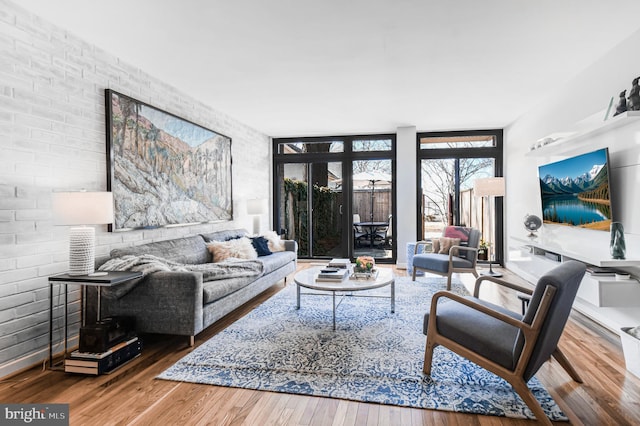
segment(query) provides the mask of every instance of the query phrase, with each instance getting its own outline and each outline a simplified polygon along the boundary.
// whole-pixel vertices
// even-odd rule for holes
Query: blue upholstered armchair
[[[484,276],[476,280],[473,296],[460,296],[448,291],[438,291],[432,299],[430,310],[424,317],[423,332],[427,335],[423,373],[431,375],[433,351],[436,346],[441,345],[505,379],[521,397],[541,423],[552,425],[544,411],[526,384],[552,355],[574,381],[582,383],[581,378],[557,346],[569,316],[578,288],[586,269],[585,265],[576,261],[567,261],[541,277],[533,291],[494,277]],[[478,298],[481,283],[489,281],[532,296],[524,316]],[[437,304],[440,299],[450,299],[450,302]]]
[[[481,236],[480,231],[474,228],[463,227],[459,226],[447,226],[443,231],[443,237],[438,239],[433,239],[429,241],[420,241],[416,243],[414,250],[412,280],[415,281],[416,271],[420,270],[445,276],[447,277],[447,290],[451,290],[451,280],[453,272],[464,273],[472,273],[476,278],[479,276],[476,270],[477,258],[477,254]],[[419,249],[423,245],[427,245],[433,248],[432,252],[426,253],[418,253]]]

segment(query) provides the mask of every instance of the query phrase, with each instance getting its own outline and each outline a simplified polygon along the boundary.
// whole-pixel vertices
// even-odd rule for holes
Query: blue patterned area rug
[[[391,314],[389,298],[344,297],[337,309],[337,331],[332,330],[332,297],[301,295],[301,310],[296,310],[295,285],[288,286],[248,314],[197,348],[160,375],[160,379],[288,393],[320,396],[393,405],[518,418],[534,418],[533,414],[506,381],[442,347],[436,348],[433,359],[432,380],[426,379],[422,373],[425,339],[422,333],[423,314],[429,309],[430,300],[435,291],[445,288],[445,279],[438,277],[423,277],[412,283],[409,277],[396,278],[396,310]],[[552,421],[569,420],[535,377],[528,384]],[[455,280],[452,289],[459,294],[468,294],[463,285]],[[389,296],[388,286],[365,294]]]

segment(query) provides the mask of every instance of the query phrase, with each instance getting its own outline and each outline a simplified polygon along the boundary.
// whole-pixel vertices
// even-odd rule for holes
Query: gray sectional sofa
[[[137,331],[143,333],[157,333],[189,336],[191,346],[194,342],[194,336],[224,316],[296,271],[297,249],[296,241],[284,240],[285,251],[278,251],[266,256],[257,257],[264,269],[259,275],[220,279],[205,281],[201,272],[185,271],[158,271],[147,275],[133,286],[123,295],[102,295],[102,317],[111,316],[135,316]],[[128,255],[149,255],[159,257],[182,264],[199,265],[212,262],[212,257],[205,243],[213,241],[226,241],[244,236],[248,233],[242,229],[235,229],[157,242],[120,249],[114,249],[110,254],[112,259]]]

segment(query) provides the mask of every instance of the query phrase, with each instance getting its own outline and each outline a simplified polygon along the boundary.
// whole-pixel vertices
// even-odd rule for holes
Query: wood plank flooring
[[[70,403],[71,425],[380,425],[533,425],[535,421],[519,420],[354,402],[327,398],[293,395],[156,380],[156,376],[192,350],[187,344],[187,337],[145,336],[143,355],[113,374],[93,377],[34,368],[0,381],[0,401],[4,403]],[[598,425],[640,425],[640,379],[626,371],[619,338],[579,314],[574,312],[566,328],[560,345],[584,380],[582,385],[572,381],[556,361],[550,361],[542,367],[537,376],[571,420],[571,424]],[[196,337],[196,347],[281,289],[281,283],[232,313]],[[490,288],[481,296],[504,304],[514,310],[520,310],[520,301],[512,294]],[[470,289],[473,282],[473,276],[466,274],[460,276]],[[507,271],[503,271],[506,278],[523,282]],[[395,270],[398,276],[407,275],[405,270]],[[299,263],[299,269],[309,266],[304,263]],[[293,285],[290,276],[287,285]]]

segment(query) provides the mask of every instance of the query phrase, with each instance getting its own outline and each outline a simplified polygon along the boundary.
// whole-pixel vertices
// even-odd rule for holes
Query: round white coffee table
[[[348,277],[340,281],[332,282],[316,280],[318,273],[324,267],[314,267],[300,271],[294,275],[294,281],[296,284],[296,308],[300,310],[300,305],[301,294],[309,294],[300,292],[302,287],[313,290],[331,293],[333,301],[333,330],[336,330],[336,294],[341,295],[345,293],[350,293],[390,286],[391,313],[395,313],[395,280],[391,269],[383,268],[379,268],[377,277],[369,279],[352,279]],[[355,297],[387,297],[370,295],[359,296],[352,294]]]

